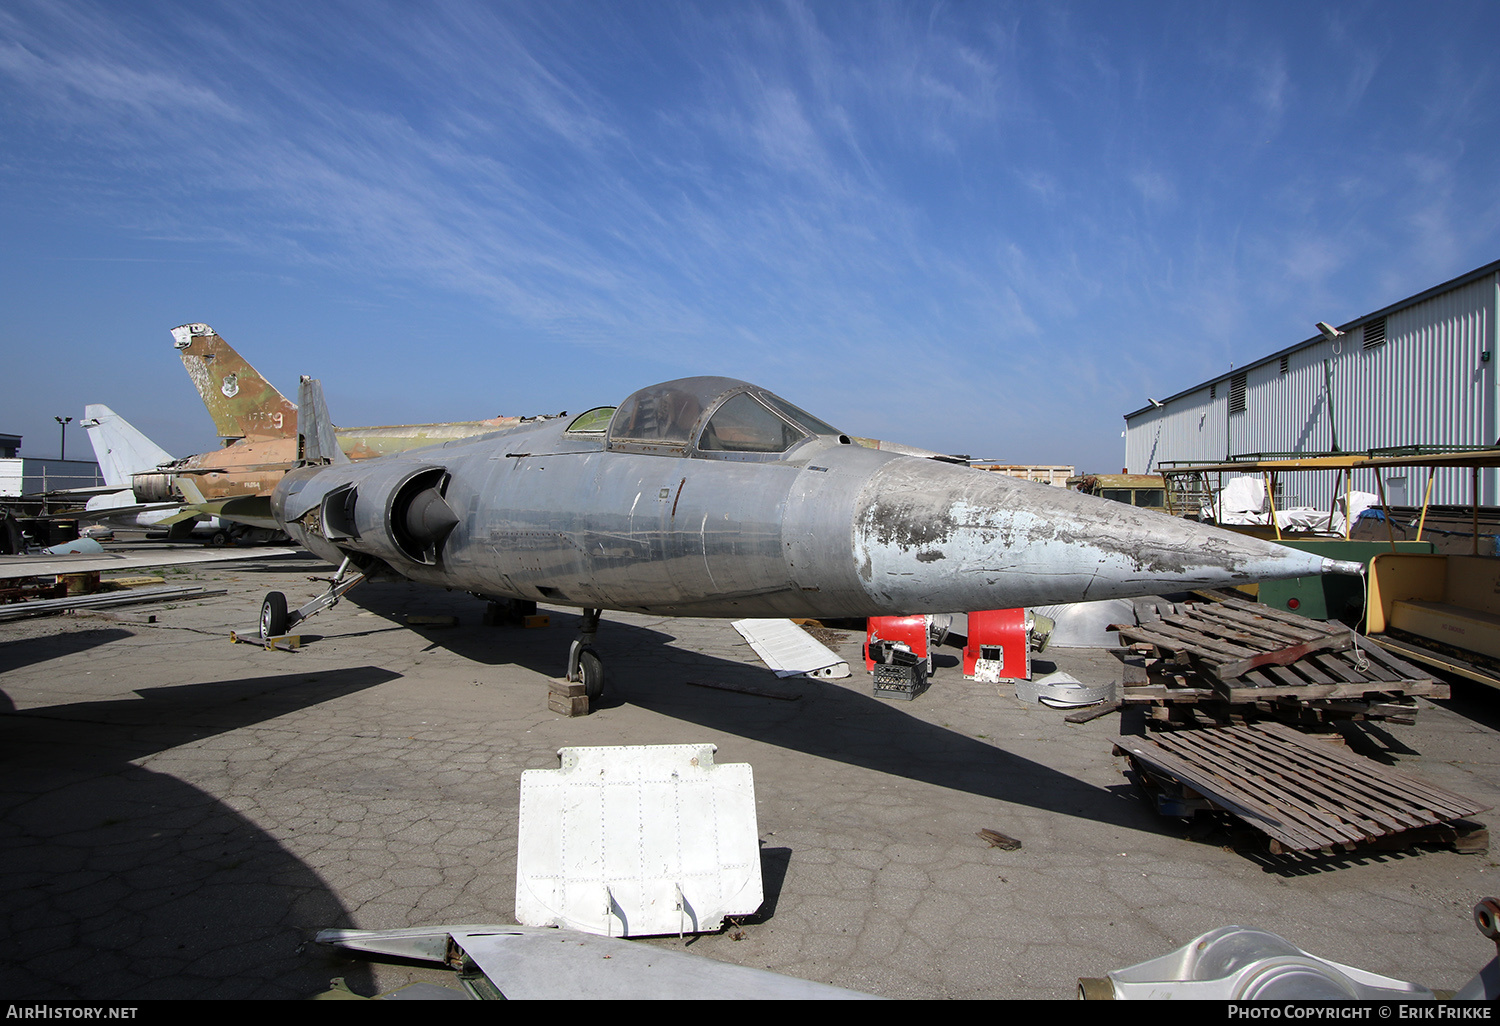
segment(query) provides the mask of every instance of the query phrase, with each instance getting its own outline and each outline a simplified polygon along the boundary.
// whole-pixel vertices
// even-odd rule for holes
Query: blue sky
[[[349,426],[583,410],[665,378],[715,372],[759,382],[849,432],[1003,460],[1118,469],[1123,413],[1293,343],[1500,257],[1499,3],[643,2],[402,3],[4,0],[0,12],[0,431],[25,434],[24,455],[56,455],[59,416],[105,402],[178,455],[213,446],[213,430],[171,346],[171,327],[208,322],[293,398],[298,373],[322,377],[334,420]],[[75,425],[69,454],[89,451]]]

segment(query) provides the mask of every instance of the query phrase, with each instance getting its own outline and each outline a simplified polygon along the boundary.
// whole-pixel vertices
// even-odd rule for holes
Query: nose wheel
[[[602,660],[592,646],[596,636],[602,609],[584,609],[578,636],[570,645],[566,679],[572,683],[583,683],[586,695],[592,705],[603,695],[605,678]]]
[[[262,639],[286,635],[288,626],[288,608],[285,596],[282,592],[269,592],[263,602],[260,614],[260,626]]]
[[[313,578],[327,582],[328,586],[322,594],[295,610],[290,610],[284,593],[272,591],[266,594],[261,607],[259,624],[262,639],[285,636],[290,628],[301,623],[313,615],[336,604],[345,593],[367,577],[362,571],[351,571],[351,562],[347,557],[340,566],[334,578]]]

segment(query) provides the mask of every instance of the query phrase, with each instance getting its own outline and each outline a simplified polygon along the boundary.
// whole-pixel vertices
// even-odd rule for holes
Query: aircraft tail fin
[[[179,351],[183,364],[214,421],[218,435],[227,441],[243,438],[260,439],[294,437],[297,432],[297,406],[288,400],[209,326],[201,323],[189,323],[173,329],[174,345]]]
[[[334,464],[351,462],[339,445],[327,412],[327,408],[320,381],[307,376],[301,376],[299,384],[299,409],[302,414],[297,435],[298,439],[298,459],[305,464]]]
[[[106,483],[121,489],[132,488],[132,474],[155,470],[160,464],[172,461],[173,457],[109,407],[97,404],[86,405],[82,425],[85,429]]]

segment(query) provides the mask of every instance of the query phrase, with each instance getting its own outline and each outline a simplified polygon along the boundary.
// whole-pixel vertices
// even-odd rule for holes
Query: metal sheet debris
[[[1024,680],[1015,680],[1015,692],[1018,699],[1028,703],[1039,703],[1059,708],[1072,708],[1092,705],[1113,700],[1116,694],[1116,687],[1113,682],[1097,685],[1088,685],[1067,672],[1057,672],[1032,681]]]
[[[762,905],[763,893],[752,773],[749,764],[714,764],[715,745],[705,744],[562,748],[559,770],[528,770],[522,773],[515,912],[523,926],[559,925],[589,933],[616,937],[699,933],[718,929],[725,916],[753,914]]]
[[[227,589],[208,589],[195,585],[169,585],[164,587],[139,588],[114,592],[107,592],[50,599],[39,599],[0,606],[0,621],[63,612],[74,609],[96,609],[148,603],[201,598],[226,594]]]
[[[743,619],[734,622],[733,626],[746,640],[766,664],[780,677],[803,675],[822,678],[841,678],[850,676],[847,662],[813,638],[798,625],[787,619]]]
[[[619,1000],[876,999],[869,995],[679,951],[620,939],[603,938],[569,930],[496,925],[458,925],[383,931],[331,929],[318,932],[317,942],[373,954],[446,964],[458,970],[459,980],[471,997],[514,1000]]]

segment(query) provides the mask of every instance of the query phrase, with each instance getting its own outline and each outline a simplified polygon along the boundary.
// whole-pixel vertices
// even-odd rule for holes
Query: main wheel
[[[596,652],[590,648],[583,648],[579,656],[579,669],[585,689],[585,693],[591,704],[599,700],[603,693],[605,677],[602,661]]]
[[[271,592],[266,595],[261,608],[260,619],[261,634],[263,638],[285,635],[288,625],[288,614],[286,598],[282,592]]]
[[[230,541],[230,536],[228,532],[223,530],[219,530],[212,535],[209,541],[209,545],[216,548],[221,548],[227,546]]]

